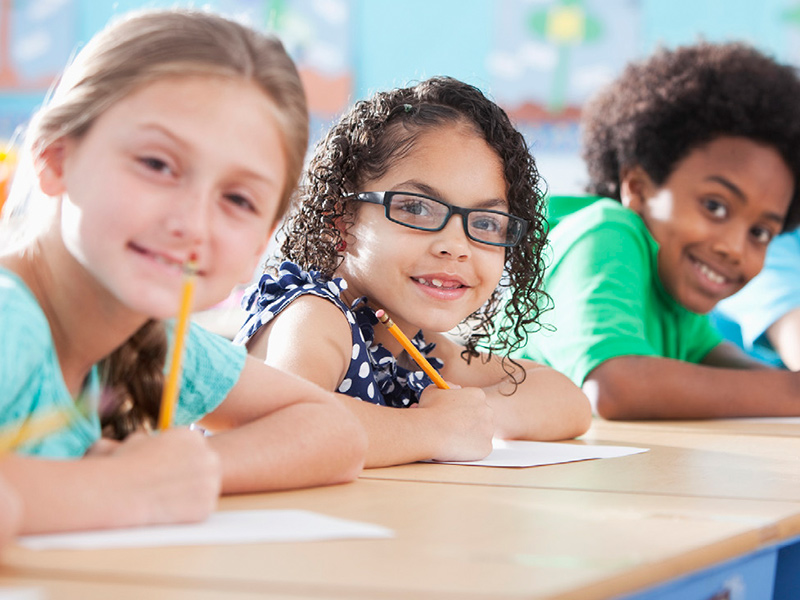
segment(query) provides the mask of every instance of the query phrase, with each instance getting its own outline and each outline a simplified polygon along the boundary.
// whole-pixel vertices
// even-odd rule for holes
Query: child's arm
[[[206,518],[216,506],[220,488],[220,459],[199,433],[185,429],[173,429],[156,435],[133,434],[105,456],[92,456],[78,460],[52,460],[10,455],[0,463],[0,473],[20,495],[23,507],[20,533],[38,533],[198,521]]]
[[[423,393],[419,408],[402,409],[380,406],[344,395],[338,395],[343,405],[356,415],[366,431],[368,440],[366,468],[387,466],[429,459],[452,460],[473,460],[483,458],[490,452],[493,427],[492,412],[480,390],[438,390],[432,386]],[[336,390],[348,367],[352,349],[350,328],[341,310],[329,301],[307,294],[295,300],[277,317],[261,330],[248,347],[252,355],[279,369],[296,374],[329,390]]]
[[[221,456],[223,469],[222,493],[240,493],[340,483],[353,480],[362,470],[366,445],[364,432],[357,420],[336,400],[334,395],[307,381],[271,367],[249,356],[239,380],[221,405],[200,423],[219,432],[209,439]]]
[[[516,371],[517,380],[523,378],[519,368],[525,369],[525,380],[515,386],[503,368],[501,358],[493,356],[487,363],[484,356],[473,358],[469,364],[461,358],[460,352],[464,349],[444,336],[429,336],[436,344],[435,354],[444,360],[445,368],[442,373],[448,381],[452,380],[463,386],[479,387],[486,393],[486,397],[494,412],[495,436],[507,439],[537,440],[541,441],[573,438],[584,433],[591,425],[591,407],[585,394],[564,375],[549,367],[524,359],[514,359],[521,366],[517,367],[507,361]]]
[[[759,416],[800,416],[800,373],[766,368],[754,369],[755,363],[735,358],[736,354],[723,344],[710,353],[703,365],[665,358],[638,356],[622,356],[605,361],[593,370],[586,379],[583,388],[601,416],[610,419],[692,419]]]
[[[22,505],[18,493],[0,476],[0,549],[16,535],[20,527],[22,512]]]
[[[790,369],[794,371],[800,371],[800,307],[787,313],[770,326],[767,330],[766,335],[770,342],[777,352],[784,364]]]

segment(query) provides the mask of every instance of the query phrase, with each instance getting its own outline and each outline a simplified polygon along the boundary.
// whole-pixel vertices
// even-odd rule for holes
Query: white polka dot
[[[340,289],[344,290],[348,288],[348,286],[347,282],[343,279],[342,278],[339,285]]]
[[[260,319],[260,323],[264,324],[270,321],[274,316],[269,310],[264,310],[261,314]]]
[[[353,345],[352,354],[352,359],[354,360],[358,357],[359,353],[359,346],[356,344]]]
[[[338,389],[339,392],[343,393],[347,392],[350,388],[352,384],[352,380],[350,379],[345,379],[340,385]]]
[[[369,397],[370,398],[374,398],[374,384],[372,383],[370,383],[367,389],[367,393]]]
[[[351,312],[347,312],[346,315],[348,320],[351,324],[355,324],[355,319]]]
[[[286,285],[286,290],[292,290],[298,287],[297,286],[297,285],[293,283]]]
[[[308,283],[304,285],[303,284],[303,289],[312,289],[316,286],[312,283]]]
[[[364,362],[359,369],[359,373],[358,373],[360,378],[366,378],[368,375],[370,371],[370,367],[369,363],[365,362]]]
[[[339,288],[334,281],[329,281],[327,284],[328,289],[335,294],[339,294]]]

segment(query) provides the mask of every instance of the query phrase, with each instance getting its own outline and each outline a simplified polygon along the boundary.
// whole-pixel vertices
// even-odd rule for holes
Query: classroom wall
[[[565,0],[271,0],[213,0],[205,2],[161,0],[0,0],[0,153],[39,103],[71,54],[110,19],[133,8],[184,5],[206,7],[277,32],[300,67],[308,91],[312,116],[312,136],[315,140],[348,104],[375,91],[441,74],[455,76],[478,86],[500,103],[524,131],[552,192],[580,192],[585,174],[578,155],[580,107],[595,90],[615,76],[627,61],[647,55],[659,44],[670,46],[699,40],[746,40],[787,62],[800,64],[800,0]]]

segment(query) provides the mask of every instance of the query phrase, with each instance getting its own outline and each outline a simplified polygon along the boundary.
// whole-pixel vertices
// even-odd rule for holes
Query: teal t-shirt
[[[545,363],[564,373],[580,386],[591,371],[606,360],[619,356],[630,355],[663,357],[698,363],[723,339],[705,316],[691,312],[676,302],[665,290],[657,274],[657,245],[639,216],[616,201],[603,198],[552,197],[550,211],[556,224],[549,234],[550,247],[544,288],[553,300],[554,308],[542,315],[543,324],[552,326],[530,335],[528,344],[515,355]]]
[[[11,272],[0,268],[0,396],[0,428],[17,426],[28,420],[57,413],[67,415],[68,426],[29,444],[16,448],[19,453],[48,458],[76,458],[81,456],[101,436],[98,414],[86,415],[78,409],[64,382],[47,319],[34,296],[21,279]],[[180,396],[175,411],[175,424],[188,425],[216,408],[238,380],[245,361],[246,348],[234,346],[226,339],[208,332],[192,323],[186,340]]]

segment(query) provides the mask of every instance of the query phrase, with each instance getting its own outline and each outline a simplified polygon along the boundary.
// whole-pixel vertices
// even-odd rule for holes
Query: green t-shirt
[[[530,336],[527,345],[515,355],[545,363],[564,373],[580,386],[593,369],[608,359],[625,355],[665,357],[698,363],[723,339],[705,316],[691,312],[676,302],[665,290],[657,274],[657,245],[639,216],[616,201],[603,198],[551,197],[550,214],[557,223],[549,235],[550,251],[544,289],[553,298],[554,308],[542,314],[542,322],[555,328],[548,327]]]
[[[0,388],[0,432],[7,427],[15,427],[29,419],[56,414],[67,415],[69,425],[36,441],[17,448],[19,453],[48,458],[79,458],[101,436],[98,414],[85,414],[78,410],[64,382],[48,322],[36,299],[24,283],[13,272],[0,268]],[[175,424],[188,425],[215,409],[238,380],[245,361],[246,348],[234,346],[226,339],[208,332],[192,323],[187,336],[183,365],[181,389],[174,416]],[[91,379],[97,380],[95,368]]]

